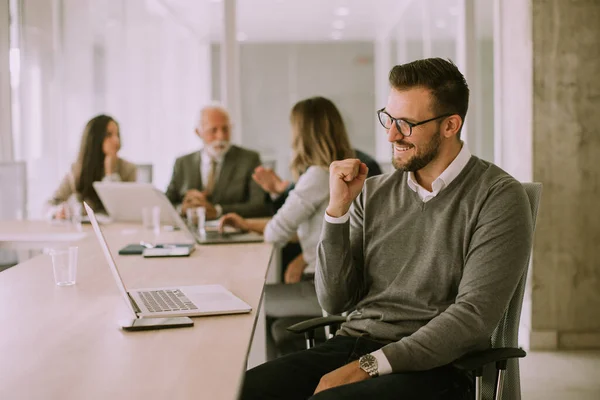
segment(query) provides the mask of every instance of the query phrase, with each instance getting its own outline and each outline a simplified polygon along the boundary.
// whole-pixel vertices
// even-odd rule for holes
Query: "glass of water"
[[[152,207],[144,207],[142,210],[142,217],[143,227],[149,230],[153,230],[156,235],[160,233],[160,206],[154,206]]]
[[[72,246],[64,249],[51,249],[49,253],[51,257],[53,266],[55,282],[57,286],[70,286],[76,283],[77,262],[78,256],[78,246]]]
[[[205,236],[206,234],[205,224],[206,222],[206,208],[204,207],[199,207],[195,209],[197,210],[196,211],[198,231],[199,234]]]

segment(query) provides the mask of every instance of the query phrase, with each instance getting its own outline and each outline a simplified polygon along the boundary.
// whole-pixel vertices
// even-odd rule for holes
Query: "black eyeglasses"
[[[410,122],[400,118],[395,118],[389,115],[385,110],[385,108],[383,108],[379,110],[378,109],[377,113],[379,121],[384,128],[388,130],[392,128],[392,124],[395,124],[397,129],[403,136],[408,137],[412,135],[412,129],[417,126],[422,125],[435,120],[453,115],[453,113],[449,113],[434,117],[430,119],[415,123]]]

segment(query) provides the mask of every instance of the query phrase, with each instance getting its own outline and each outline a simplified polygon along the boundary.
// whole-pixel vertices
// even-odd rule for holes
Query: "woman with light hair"
[[[333,161],[356,157],[350,144],[343,120],[336,106],[328,99],[321,97],[314,97],[298,102],[292,109],[290,117],[293,154],[291,164],[291,170],[296,182],[295,187],[289,194],[284,204],[270,220],[247,220],[236,214],[227,214],[222,218],[220,226],[230,225],[245,231],[251,231],[264,234],[265,241],[281,246],[297,238],[302,248],[303,256],[296,259],[289,265],[286,274],[286,284],[267,285],[265,295],[265,308],[267,317],[278,318],[293,316],[308,317],[321,316],[322,312],[317,300],[313,280],[316,257],[316,249],[329,199],[329,166]]]

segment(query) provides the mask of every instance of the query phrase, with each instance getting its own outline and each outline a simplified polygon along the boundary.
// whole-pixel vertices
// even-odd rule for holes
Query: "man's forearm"
[[[362,271],[362,266],[355,265],[352,255],[349,231],[349,223],[335,224],[324,222],[321,239],[317,247],[317,257],[315,279],[315,284],[319,303],[324,310],[331,314],[337,314],[347,311],[355,306],[360,292],[362,279],[359,271]]]

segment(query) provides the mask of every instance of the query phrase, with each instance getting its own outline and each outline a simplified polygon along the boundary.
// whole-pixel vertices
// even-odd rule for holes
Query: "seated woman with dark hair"
[[[104,207],[92,185],[97,181],[113,181],[135,182],[137,177],[137,169],[135,165],[118,157],[117,153],[121,147],[119,125],[112,117],[105,115],[98,115],[89,121],[84,130],[77,159],[61,182],[58,188],[48,202],[50,208],[48,213],[51,218],[61,219],[68,218],[69,210],[68,203],[73,195],[78,203],[87,202],[94,211],[101,212],[105,211]]]

